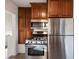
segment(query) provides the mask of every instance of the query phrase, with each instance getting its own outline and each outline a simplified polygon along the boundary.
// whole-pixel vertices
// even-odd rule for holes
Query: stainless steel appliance
[[[31,20],[31,29],[47,29],[48,24],[48,20]]]
[[[25,45],[47,45],[47,38],[45,37],[46,38],[38,37],[34,37],[34,38],[30,40],[26,40]]]
[[[34,37],[34,38],[30,40],[26,40],[25,47],[25,55],[26,59],[47,59],[47,40],[40,37],[38,38],[39,37]]]
[[[46,45],[26,45],[25,49],[26,48],[25,52],[26,50],[26,59],[47,59],[47,49]]]
[[[72,21],[73,19],[71,21],[69,19],[65,19],[65,18],[61,19],[60,18],[50,18],[48,22],[48,59],[73,59],[73,53],[72,52],[74,51],[71,51],[71,52],[70,51],[67,51],[71,49],[72,50],[72,48],[69,48],[69,46],[72,47],[70,46],[71,45],[71,41],[69,45],[70,38],[69,41],[67,43],[65,39],[67,35],[69,37],[70,36],[70,37],[73,36],[73,34],[70,34],[74,32],[72,30],[73,30],[73,21]],[[66,23],[66,20],[68,21],[68,23]],[[69,54],[67,53],[70,52]],[[71,22],[69,23],[69,21]],[[70,56],[69,54],[71,54]],[[72,32],[70,33],[70,32]],[[72,45],[73,46],[73,44]],[[66,27],[67,26],[67,27]],[[70,31],[69,30],[70,30]],[[72,42],[73,43],[73,42]],[[66,46],[66,47],[65,46]],[[72,53],[72,54],[71,53]],[[67,54],[68,54],[68,55]]]
[[[42,19],[44,20],[31,20],[31,29],[33,29],[33,33],[32,31],[33,37],[38,36],[38,37],[41,36],[47,36],[48,34],[48,20]]]
[[[40,30],[42,31],[33,31],[32,35],[33,34],[39,35],[37,34],[42,35],[47,34],[48,36],[48,31],[44,31]]]

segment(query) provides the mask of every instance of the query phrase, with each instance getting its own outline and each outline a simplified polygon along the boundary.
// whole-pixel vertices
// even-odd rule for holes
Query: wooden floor
[[[25,59],[25,54],[18,54],[16,56],[12,56],[8,59]]]

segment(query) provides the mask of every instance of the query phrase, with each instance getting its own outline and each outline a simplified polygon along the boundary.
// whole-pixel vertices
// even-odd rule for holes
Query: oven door
[[[25,59],[47,59],[47,46],[45,45],[25,45]]]
[[[32,47],[29,47],[28,50],[28,56],[44,56],[44,48],[40,45],[36,45]]]

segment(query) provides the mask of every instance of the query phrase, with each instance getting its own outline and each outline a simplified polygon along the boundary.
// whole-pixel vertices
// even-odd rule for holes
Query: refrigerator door
[[[48,35],[59,35],[59,33],[60,29],[59,31],[60,25],[60,19],[58,18],[50,18],[48,21]]]
[[[74,49],[73,51],[74,47],[74,36],[65,36],[65,49],[66,55],[66,59],[74,59]]]
[[[64,36],[48,36],[48,59],[65,59],[65,51],[64,40]]]
[[[55,35],[53,36],[59,35],[60,36],[65,35],[69,36],[67,35],[73,35],[73,29],[74,25],[73,18],[49,18],[48,23],[48,35]]]
[[[72,18],[66,18],[64,19],[65,21],[65,35],[68,35],[66,36],[70,35],[74,35],[74,19]]]
[[[73,25],[75,24],[73,23],[73,18],[51,18],[48,20],[48,59],[66,59],[67,58],[68,59],[68,58],[71,58],[72,59],[72,56],[71,57],[69,57],[68,52],[70,49],[68,47],[69,46],[69,44],[67,45],[67,43],[70,41],[68,40],[68,42],[66,41],[66,37],[65,36],[73,36],[74,34],[73,34],[73,27],[74,27]],[[67,48],[68,48],[68,49]],[[72,52],[71,53],[72,53]]]

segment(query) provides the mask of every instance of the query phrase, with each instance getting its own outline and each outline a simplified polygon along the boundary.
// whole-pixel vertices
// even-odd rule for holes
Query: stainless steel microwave
[[[48,25],[48,20],[31,20],[31,29],[47,29]]]

